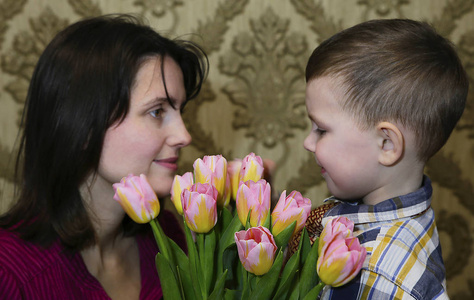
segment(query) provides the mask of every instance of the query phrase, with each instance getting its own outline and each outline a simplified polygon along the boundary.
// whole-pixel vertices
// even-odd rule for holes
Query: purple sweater
[[[24,299],[110,299],[96,278],[89,273],[79,253],[67,254],[59,240],[46,250],[37,245],[23,240],[14,233],[0,229],[0,299],[7,299],[11,300]],[[140,299],[159,299],[163,296],[154,262],[158,249],[152,235],[138,235],[136,239],[139,247],[141,280],[141,286]],[[159,220],[168,235],[173,237],[178,244],[182,245],[184,240],[182,232],[175,218],[169,213],[165,213],[163,220]]]

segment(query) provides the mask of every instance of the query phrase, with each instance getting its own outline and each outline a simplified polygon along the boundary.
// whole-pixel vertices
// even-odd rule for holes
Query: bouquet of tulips
[[[315,299],[325,285],[338,286],[345,284],[358,274],[366,257],[366,251],[352,235],[354,225],[347,218],[341,217],[328,220],[320,237],[312,245],[304,226],[311,209],[311,202],[296,191],[282,193],[276,206],[271,211],[271,186],[263,177],[264,166],[261,157],[251,153],[243,159],[229,162],[221,155],[203,157],[194,161],[194,171],[175,176],[170,197],[177,210],[183,217],[187,248],[187,254],[169,238],[164,233],[156,219],[160,209],[159,202],[144,175],[136,176],[130,175],[114,185],[116,193],[114,197],[135,222],[151,224],[159,249],[155,260],[165,299]],[[298,249],[291,257],[286,257],[285,250],[290,238],[303,229]]]

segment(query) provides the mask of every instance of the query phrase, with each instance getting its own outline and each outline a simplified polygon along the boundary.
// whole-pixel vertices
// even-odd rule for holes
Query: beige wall
[[[274,181],[275,189],[299,189],[317,205],[328,195],[313,158],[301,146],[309,127],[304,105],[304,66],[311,50],[323,40],[339,30],[368,19],[402,17],[428,21],[456,44],[472,80],[474,76],[474,0],[233,0],[28,0],[0,0],[0,191],[3,195],[0,205],[0,211],[6,210],[12,198],[12,158],[22,106],[33,67],[44,46],[59,29],[85,16],[119,12],[129,12],[144,15],[153,27],[165,35],[193,39],[204,47],[209,55],[211,70],[202,95],[188,107],[185,117],[194,140],[193,145],[184,150],[182,161],[184,171],[196,158],[206,154],[222,153],[228,158],[241,157],[251,151],[279,162]],[[429,163],[426,171],[434,182],[434,197],[433,206],[436,212],[447,270],[449,295],[453,299],[474,298],[474,170],[474,100],[471,91],[468,108],[446,147]]]

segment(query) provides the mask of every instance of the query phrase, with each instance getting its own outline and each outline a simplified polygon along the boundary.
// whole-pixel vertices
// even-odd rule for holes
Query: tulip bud
[[[221,155],[217,155],[213,156],[204,156],[203,159],[197,159],[193,164],[196,183],[210,183],[218,190],[217,204],[221,209],[224,205],[225,201],[225,190],[227,174],[227,162],[225,158]]]
[[[354,229],[354,224],[348,218],[340,216],[341,217],[337,217],[329,219],[320,235],[320,241],[318,244],[318,252],[323,252],[323,247],[327,246],[334,237],[334,236],[338,234],[342,236],[342,238],[346,238],[351,237]]]
[[[247,271],[257,275],[263,275],[269,271],[273,264],[277,247],[274,240],[273,236],[267,228],[261,226],[249,228],[247,231],[240,231],[235,233],[234,236],[237,247],[240,260],[243,266]]]
[[[230,179],[231,185],[232,199],[236,200],[237,191],[239,187],[240,179],[239,181],[240,172],[242,165],[242,160],[240,159],[235,159],[232,161],[228,162],[228,176]]]
[[[239,178],[239,182],[241,181],[245,182],[249,180],[255,181],[255,182],[263,178],[264,169],[263,162],[260,156],[256,156],[254,153],[250,153],[242,160],[242,164],[240,173]]]
[[[271,189],[270,184],[263,179],[256,182],[250,180],[245,182],[241,182],[237,193],[236,202],[236,207],[239,218],[242,223],[245,227],[249,212],[251,209],[250,224],[253,227],[259,226],[264,224],[268,216],[268,213],[270,209],[271,193]]]
[[[198,183],[191,186],[190,190],[184,190],[182,194],[182,205],[186,223],[191,230],[197,233],[207,233],[214,227],[217,221],[217,211],[216,200],[218,193],[215,187],[209,183],[202,184]]]
[[[308,198],[304,198],[298,191],[293,191],[286,197],[286,191],[283,191],[277,204],[274,209],[272,213],[272,233],[276,236],[287,227],[291,225],[296,220],[296,226],[293,235],[301,230],[304,226],[309,215],[311,211],[311,202]]]
[[[227,206],[230,202],[232,192],[231,181],[229,176],[227,174],[226,181],[225,190],[223,203],[223,207]]]
[[[359,241],[356,237],[352,237],[353,224],[346,217],[337,217],[329,220],[322,232],[319,242],[322,247],[318,248],[319,257],[317,263],[317,272],[322,282],[333,287],[337,287],[345,284],[354,278],[360,272],[367,254],[366,249],[360,245]]]
[[[176,174],[172,184],[171,195],[171,200],[175,207],[177,211],[180,215],[183,215],[183,211],[181,197],[182,192],[186,189],[190,190],[189,189],[193,184],[193,175],[191,172],[187,172],[181,176]]]
[[[138,223],[148,223],[158,215],[160,211],[160,204],[154,191],[147,180],[145,175],[135,176],[131,174],[121,179],[120,183],[112,184],[115,191],[114,199],[119,202],[123,209],[132,220]]]

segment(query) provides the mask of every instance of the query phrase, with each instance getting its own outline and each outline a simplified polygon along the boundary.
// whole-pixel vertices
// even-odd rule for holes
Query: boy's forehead
[[[306,89],[306,106],[308,115],[312,120],[317,121],[332,116],[340,114],[342,110],[341,104],[344,94],[331,77],[318,77],[308,82]]]
[[[345,98],[345,94],[338,81],[332,77],[328,76],[325,76],[312,79],[307,83],[306,90],[306,102],[318,102],[325,101],[323,102],[333,103],[338,105]]]

